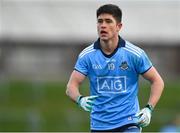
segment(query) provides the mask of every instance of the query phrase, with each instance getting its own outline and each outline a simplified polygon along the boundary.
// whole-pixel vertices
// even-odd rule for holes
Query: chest
[[[108,76],[125,76],[134,74],[135,70],[134,69],[134,65],[132,60],[130,60],[130,58],[124,55],[119,55],[121,54],[117,55],[116,55],[110,58],[107,58],[103,56],[94,56],[94,58],[91,58],[90,61],[89,67],[91,70],[91,74],[97,76],[97,77]]]

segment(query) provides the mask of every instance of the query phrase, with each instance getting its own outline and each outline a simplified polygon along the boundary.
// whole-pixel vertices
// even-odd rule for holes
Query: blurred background
[[[145,50],[160,73],[165,81],[165,90],[160,100],[153,113],[152,121],[151,125],[143,129],[143,131],[179,131],[176,127],[180,128],[180,102],[179,98],[180,94],[180,6],[180,0],[110,0],[112,1],[104,0],[47,0],[0,0],[0,131],[64,131],[71,131],[78,132],[89,131],[89,114],[82,110],[65,95],[66,84],[71,73],[78,55],[81,50],[92,43],[97,39],[96,26],[96,10],[101,4],[111,3],[119,5],[123,12],[123,27],[120,35],[125,39],[137,45]],[[149,91],[149,83],[140,77],[140,93],[139,95],[141,108],[147,103]],[[80,89],[84,95],[88,95],[89,81],[85,81]]]

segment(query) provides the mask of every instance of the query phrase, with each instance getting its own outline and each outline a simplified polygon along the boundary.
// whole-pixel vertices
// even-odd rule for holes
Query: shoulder
[[[129,54],[140,58],[144,53],[144,50],[141,48],[135,45],[128,41],[125,41],[125,47],[122,48]]]
[[[84,57],[97,50],[94,48],[94,43],[92,43],[92,44],[88,46],[80,52],[79,57],[80,58]]]

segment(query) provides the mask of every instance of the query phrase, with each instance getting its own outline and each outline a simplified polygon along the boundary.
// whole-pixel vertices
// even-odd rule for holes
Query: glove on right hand
[[[88,96],[84,97],[82,96],[78,96],[78,97],[76,101],[80,107],[81,107],[86,111],[90,112],[92,110],[93,102],[98,96]]]

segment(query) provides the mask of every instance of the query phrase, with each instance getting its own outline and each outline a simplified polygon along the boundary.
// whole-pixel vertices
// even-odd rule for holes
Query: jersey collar
[[[105,54],[101,49],[100,44],[100,38],[98,38],[98,39],[94,44],[94,49],[100,49],[103,55],[108,58],[112,57],[116,52],[117,52],[118,48],[123,47],[125,47],[125,40],[124,40],[119,36],[118,46],[114,51],[114,52],[109,55]]]

